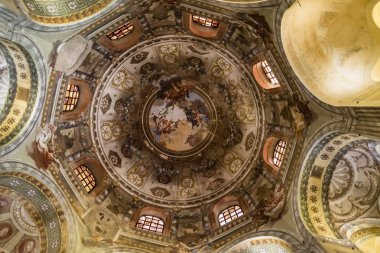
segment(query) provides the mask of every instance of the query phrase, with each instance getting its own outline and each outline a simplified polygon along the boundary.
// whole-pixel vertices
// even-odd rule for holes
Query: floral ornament
[[[105,95],[102,99],[100,104],[100,108],[103,114],[104,114],[109,110],[111,105],[112,99],[110,95],[111,94],[109,94]]]
[[[232,173],[236,173],[243,164],[243,161],[242,160],[238,158],[239,159],[235,159],[230,165],[229,171]]]
[[[253,132],[251,132],[247,135],[245,143],[245,147],[246,151],[250,150],[253,146],[254,145],[255,137]]]
[[[116,167],[120,168],[121,166],[121,159],[119,155],[114,151],[110,150],[109,153],[109,157],[108,157],[111,164]]]
[[[35,191],[31,189],[32,190],[28,190],[27,194],[31,197],[32,197],[37,193]]]
[[[18,49],[12,46],[9,46],[9,50],[10,49],[15,52],[18,52]]]
[[[316,214],[320,212],[319,211],[317,207],[316,206],[312,206],[311,209],[312,212]]]
[[[9,126],[3,126],[0,130],[4,132],[7,132],[9,130]]]
[[[51,5],[48,5],[46,8],[49,13],[55,13],[56,11],[56,10],[55,6]]]
[[[336,149],[332,146],[329,146],[325,149],[329,152],[332,152]]]
[[[327,231],[326,230],[324,227],[320,226],[319,226],[316,228],[323,232]]]
[[[24,63],[18,63],[18,67],[22,70],[25,70],[26,67]]]
[[[333,144],[336,145],[341,145],[342,143],[342,141],[338,140],[333,141]]]
[[[319,224],[322,222],[320,218],[318,217],[314,217],[313,220]]]
[[[49,223],[49,225],[50,229],[54,229],[56,227],[56,223],[53,221]]]
[[[14,109],[13,111],[13,115],[18,116],[20,113],[21,112],[20,109]]]
[[[27,78],[27,74],[25,73],[20,73],[20,77],[22,80],[26,80]]]
[[[325,160],[329,159],[329,157],[326,153],[324,153],[319,157],[323,160]]]
[[[48,205],[46,204],[42,204],[41,206],[41,210],[46,211],[48,210]]]
[[[132,171],[133,172],[129,172],[127,176],[127,179],[131,181],[131,182],[137,186],[142,186],[143,182],[143,179],[137,174]]]
[[[31,10],[35,10],[35,9],[34,5],[29,2],[26,3],[26,4],[29,9]]]
[[[317,201],[317,197],[315,196],[310,196],[310,198],[309,198],[312,203],[316,203]]]
[[[15,57],[16,59],[21,61],[22,59],[21,55],[17,54],[15,54]]]
[[[207,190],[211,190],[213,191],[218,189],[224,184],[225,180],[222,178],[218,178],[214,180],[208,185]]]
[[[343,140],[349,140],[351,138],[348,136],[341,136],[340,138]]]
[[[16,186],[20,185],[20,182],[18,180],[14,180],[10,182],[10,185],[14,187],[18,187]]]
[[[145,60],[149,54],[149,52],[140,52],[133,56],[132,61],[131,59],[131,64],[137,64]]]
[[[155,187],[155,188],[150,189],[153,194],[155,197],[164,198],[170,195],[170,194],[167,189],[159,187]]]
[[[53,249],[58,247],[58,242],[56,240],[52,242],[51,247]]]
[[[69,8],[72,9],[72,10],[77,8],[77,6],[75,2],[69,2],[68,5]]]
[[[7,121],[8,124],[13,124],[15,121],[16,120],[12,117],[11,119],[10,117]]]
[[[314,185],[311,185],[310,188],[311,192],[316,193],[317,193],[318,189],[318,187]]]

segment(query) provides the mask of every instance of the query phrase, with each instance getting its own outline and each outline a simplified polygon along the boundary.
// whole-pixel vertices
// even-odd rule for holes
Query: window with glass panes
[[[116,40],[124,37],[130,33],[134,28],[133,24],[130,22],[125,23],[125,24],[114,31],[108,34],[107,33],[107,37],[111,40]]]
[[[64,105],[63,111],[73,111],[76,106],[78,102],[79,98],[79,87],[76,85],[69,83],[67,88],[66,91]]]
[[[196,15],[192,15],[192,21],[203,26],[213,28],[218,28],[220,23],[218,23],[220,22],[209,18],[197,16]]]
[[[164,224],[163,220],[157,217],[149,215],[143,215],[141,216],[140,216],[138,221],[136,224],[136,228],[142,229],[148,231],[160,234],[163,234]]]
[[[219,223],[221,226],[224,225],[241,216],[244,214],[240,206],[236,205],[232,206],[231,206],[225,209],[220,213],[218,217]]]
[[[95,179],[92,173],[89,168],[83,165],[80,166],[74,169],[74,171],[77,176],[81,182],[83,186],[88,193],[94,188],[96,184]]]
[[[281,140],[279,141],[278,141],[275,147],[273,155],[273,163],[278,167],[280,167],[282,163],[284,157],[286,146],[286,142]]]
[[[278,80],[274,74],[273,70],[271,68],[266,60],[265,59],[262,63],[262,66],[267,77],[271,82],[274,86],[275,85],[279,84]]]

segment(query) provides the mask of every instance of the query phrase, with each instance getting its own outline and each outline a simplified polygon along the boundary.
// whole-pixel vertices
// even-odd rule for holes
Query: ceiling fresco
[[[41,252],[40,234],[40,230],[45,228],[36,225],[31,217],[35,217],[38,216],[30,205],[27,200],[24,199],[25,204],[20,202],[17,198],[12,198],[12,195],[0,195],[0,213],[3,218],[0,223],[0,252]],[[42,231],[42,237],[44,237],[45,231]]]
[[[283,252],[324,252],[322,247],[331,244],[336,253],[359,252],[355,247],[358,236],[349,236],[350,231],[362,232],[355,222],[363,217],[375,239],[380,227],[369,219],[379,216],[380,143],[360,131],[371,125],[368,133],[379,133],[372,121],[378,122],[378,113],[370,108],[342,108],[330,106],[314,98],[297,78],[286,58],[281,42],[281,20],[292,1],[262,0],[127,0],[19,0],[17,4],[24,19],[2,18],[4,9],[0,7],[1,33],[7,22],[17,27],[7,34],[7,38],[20,39],[20,44],[0,39],[0,148],[18,138],[22,131],[28,137],[0,162],[0,252],[78,252],[83,253],[140,252],[168,253]],[[303,4],[295,0],[293,10]],[[195,16],[207,23],[193,21]],[[39,104],[45,104],[39,115]],[[32,46],[26,42],[36,40]],[[32,52],[30,58],[25,48]]]
[[[236,182],[238,177],[243,178],[252,162],[257,157],[257,145],[261,142],[258,124],[263,118],[257,98],[257,94],[250,78],[231,56],[217,49],[214,45],[195,38],[185,37],[172,38],[163,37],[139,45],[125,56],[121,56],[117,63],[112,66],[97,90],[92,108],[93,116],[92,136],[101,160],[111,176],[120,181],[125,188],[139,193],[140,197],[152,199],[159,204],[175,204],[184,205],[188,202],[193,204],[207,199],[211,199],[231,188]]]

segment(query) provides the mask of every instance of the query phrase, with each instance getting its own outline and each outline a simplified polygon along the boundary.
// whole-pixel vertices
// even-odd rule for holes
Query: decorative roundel
[[[204,201],[213,200],[233,187],[237,180],[243,178],[257,159],[262,141],[258,130],[263,119],[261,113],[262,104],[258,103],[256,86],[252,82],[249,72],[231,55],[209,42],[191,37],[162,37],[149,41],[143,42],[124,54],[107,72],[96,91],[92,106],[92,135],[99,159],[112,177],[127,191],[155,204],[188,206],[200,204]]]

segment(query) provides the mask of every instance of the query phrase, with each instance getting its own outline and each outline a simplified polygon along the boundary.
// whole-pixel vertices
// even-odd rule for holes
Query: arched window
[[[80,165],[80,166],[74,169],[74,171],[77,176],[81,182],[88,194],[96,185],[96,184],[94,176],[90,170],[90,169],[83,165]]]
[[[281,140],[279,141],[278,141],[274,149],[273,156],[273,163],[278,167],[280,167],[282,163],[285,152],[286,146],[286,142]]]
[[[124,37],[130,33],[134,28],[133,24],[130,22],[125,23],[125,24],[114,31],[108,34],[107,33],[107,37],[111,40],[117,40]]]
[[[197,16],[196,15],[192,15],[192,21],[203,26],[211,28],[218,28],[220,24],[219,21],[214,20],[209,18]]]
[[[78,86],[71,83],[69,83],[66,91],[64,105],[63,111],[70,111],[74,110],[78,102],[79,98],[79,88]]]
[[[263,69],[265,73],[265,74],[270,81],[273,85],[278,85],[279,83],[271,68],[266,60],[265,60],[261,62]]]
[[[222,226],[243,215],[244,214],[240,206],[236,205],[234,205],[225,209],[219,214],[218,218],[220,226]]]
[[[136,228],[160,234],[162,234],[164,230],[164,221],[161,219],[155,216],[147,215],[143,215],[141,216],[140,216],[136,224]]]

